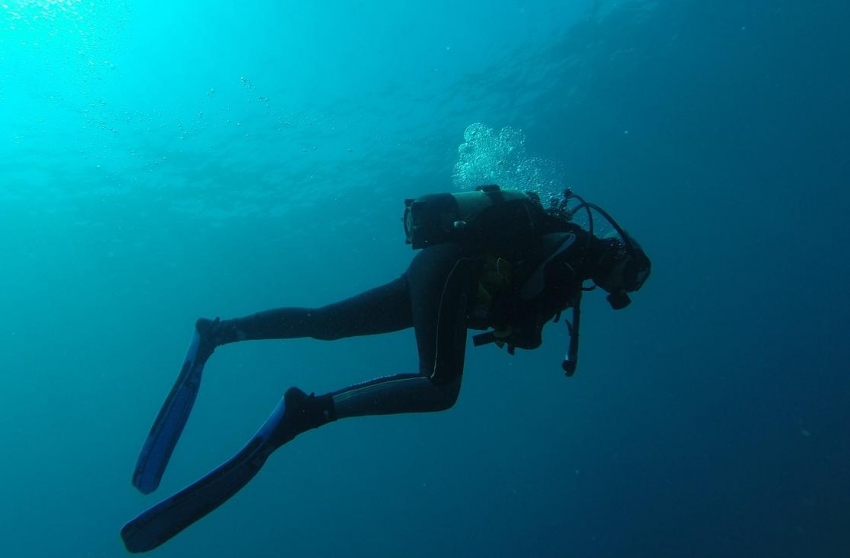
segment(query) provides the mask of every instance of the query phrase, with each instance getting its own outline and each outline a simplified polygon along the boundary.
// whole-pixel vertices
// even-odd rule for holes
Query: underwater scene
[[[0,544],[0,557],[113,558],[141,552],[160,557],[571,557],[579,558],[850,557],[850,256],[847,209],[850,198],[850,4],[836,0],[492,0],[406,2],[383,0],[192,2],[186,0],[0,0]]]

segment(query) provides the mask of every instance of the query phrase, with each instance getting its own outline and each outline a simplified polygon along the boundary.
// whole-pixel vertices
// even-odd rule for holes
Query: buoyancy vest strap
[[[559,256],[565,251],[571,247],[576,238],[575,234],[569,233],[553,233],[544,237],[544,239],[552,237],[563,236],[560,242],[549,256],[537,267],[529,278],[520,289],[520,295],[523,300],[528,300],[533,298],[542,292],[545,287],[545,269],[548,263]]]

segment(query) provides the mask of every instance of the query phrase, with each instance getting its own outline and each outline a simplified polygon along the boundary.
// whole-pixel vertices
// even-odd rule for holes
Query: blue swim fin
[[[127,550],[132,553],[146,552],[159,546],[221,505],[245,486],[260,470],[268,458],[279,446],[293,438],[295,434],[282,426],[286,413],[286,399],[302,401],[306,396],[302,391],[293,388],[296,393],[287,393],[264,424],[247,445],[235,456],[198,481],[141,514],[122,528],[121,535]]]
[[[164,472],[187,421],[197,397],[204,365],[213,351],[203,342],[197,326],[179,375],[166,400],[156,418],[138,458],[131,483],[145,495],[157,490]]]

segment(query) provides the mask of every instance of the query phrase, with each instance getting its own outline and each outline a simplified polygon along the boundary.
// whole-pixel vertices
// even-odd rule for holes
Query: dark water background
[[[404,197],[455,188],[452,177],[464,131],[472,122],[524,131],[528,162],[609,209],[653,256],[654,274],[628,311],[614,314],[599,295],[586,300],[581,369],[568,381],[558,370],[567,335],[551,325],[543,349],[510,358],[493,347],[470,349],[461,400],[449,413],[343,420],[280,449],[250,486],[222,508],[156,552],[162,557],[293,556],[850,557],[850,414],[847,192],[850,174],[850,9],[839,1],[480,2],[327,2],[300,5],[256,0],[207,6],[189,2],[15,2],[0,5],[0,473],[0,556],[124,556],[118,532],[124,521],[212,468],[241,447],[290,384],[321,393],[376,376],[416,370],[412,332],[325,344],[315,341],[248,343],[219,349],[208,367],[198,404],[157,496],[141,497],[129,485],[136,454],[175,375],[196,316],[237,316],[277,305],[322,305],[394,278],[411,259],[398,221]]]

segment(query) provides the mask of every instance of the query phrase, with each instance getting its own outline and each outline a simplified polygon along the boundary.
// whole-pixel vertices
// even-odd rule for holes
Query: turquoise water
[[[404,197],[470,187],[486,179],[548,193],[569,186],[612,212],[653,257],[653,276],[628,310],[614,314],[598,293],[585,298],[580,370],[569,380],[559,370],[567,338],[564,326],[548,326],[543,348],[509,357],[492,346],[468,350],[464,387],[458,405],[446,413],[352,419],[306,434],[277,452],[254,481],[232,500],[154,553],[161,557],[394,556],[536,556],[581,557],[850,556],[850,378],[847,373],[847,187],[850,168],[850,45],[843,24],[850,14],[842,2],[777,0],[420,2],[225,3],[4,0],[0,5],[0,437],[0,556],[125,556],[118,531],[126,520],[205,473],[241,448],[291,384],[319,394],[378,376],[416,371],[413,332],[327,343],[305,340],[237,344],[219,349],[208,365],[198,402],[158,493],[142,497],[129,484],[138,451],[177,372],[197,316],[233,317],[276,306],[326,304],[396,278],[412,258],[400,224]],[[486,140],[471,142],[464,135],[473,124]]]

